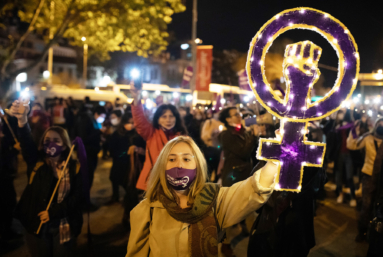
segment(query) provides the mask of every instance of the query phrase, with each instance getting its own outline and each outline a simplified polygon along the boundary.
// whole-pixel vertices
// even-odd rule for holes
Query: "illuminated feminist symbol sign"
[[[276,180],[276,190],[301,191],[301,186],[304,166],[322,167],[326,144],[306,141],[305,135],[307,131],[308,122],[324,118],[339,109],[343,101],[349,98],[356,86],[359,69],[359,56],[356,44],[348,29],[338,20],[326,13],[310,8],[296,8],[281,12],[266,23],[255,36],[251,43],[247,61],[246,70],[249,78],[249,82],[258,100],[264,108],[271,113],[281,119],[281,139],[260,139],[257,157],[261,159],[278,161],[279,170]],[[269,48],[276,37],[288,30],[297,28],[311,30],[317,32],[327,39],[337,53],[339,59],[338,70],[338,77],[332,90],[323,98],[315,103],[311,103],[310,96],[313,84],[318,80],[320,72],[317,66],[322,49],[309,41],[295,43],[287,46],[285,52],[285,58],[283,64],[283,72],[287,84],[286,96],[282,99],[274,93],[266,79],[264,68],[264,59]]]

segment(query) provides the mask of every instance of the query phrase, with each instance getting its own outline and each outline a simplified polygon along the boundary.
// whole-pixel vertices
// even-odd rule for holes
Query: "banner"
[[[251,91],[251,90],[248,80],[247,74],[245,69],[242,70],[238,72],[237,73],[239,80],[239,88],[244,90]]]
[[[186,67],[184,71],[183,78],[181,85],[181,88],[190,88],[190,84],[189,84],[191,79],[193,75],[193,67],[191,66],[187,66],[189,67]]]
[[[209,91],[209,86],[211,81],[212,63],[213,55],[212,57],[212,52],[213,46],[197,46],[197,61],[196,82],[196,90],[201,91]]]

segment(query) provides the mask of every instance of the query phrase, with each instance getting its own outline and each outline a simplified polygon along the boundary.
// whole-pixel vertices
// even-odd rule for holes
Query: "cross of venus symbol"
[[[275,189],[289,191],[300,191],[302,187],[303,170],[305,166],[322,167],[326,144],[315,142],[309,142],[306,138],[308,122],[322,119],[339,109],[344,101],[350,98],[356,86],[359,69],[359,55],[355,41],[348,29],[339,21],[328,14],[312,8],[296,8],[283,11],[275,16],[264,25],[252,40],[248,56],[246,68],[250,84],[257,99],[266,110],[281,119],[281,138],[271,139],[260,139],[257,155],[258,159],[270,160],[278,163],[279,167]],[[275,94],[265,76],[264,67],[266,53],[274,40],[285,31],[300,28],[314,31],[325,37],[337,53],[339,58],[338,71],[338,77],[332,90],[320,100],[312,103],[310,98],[313,87],[321,75],[317,65],[323,50],[310,41],[305,41],[292,44],[286,47],[283,65],[283,73],[286,83],[286,96],[282,98]]]

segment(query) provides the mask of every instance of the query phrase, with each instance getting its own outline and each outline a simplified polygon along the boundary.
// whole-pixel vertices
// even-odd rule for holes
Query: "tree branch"
[[[25,35],[21,36],[18,42],[15,47],[12,51],[10,55],[5,60],[1,68],[1,74],[4,76],[6,72],[6,69],[11,61],[12,60],[13,60],[15,55],[19,49],[26,38],[32,30],[33,27],[37,19],[44,4],[45,0],[40,0],[40,2],[37,8],[31,21],[27,30],[24,34]]]

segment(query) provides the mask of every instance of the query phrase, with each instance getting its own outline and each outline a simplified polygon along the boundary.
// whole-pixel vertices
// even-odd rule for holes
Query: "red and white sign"
[[[197,61],[196,82],[196,90],[201,91],[209,91],[209,86],[211,81],[212,65],[213,54],[212,52],[213,46],[197,46]]]

